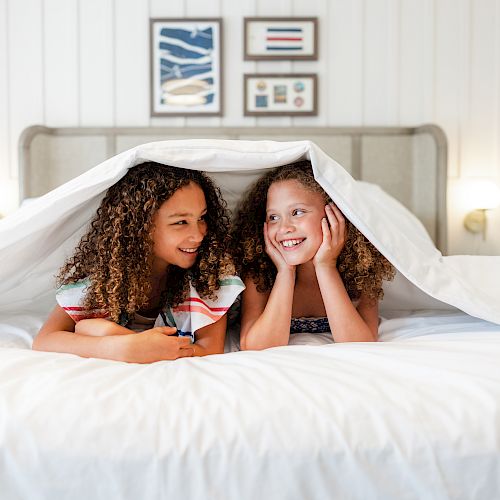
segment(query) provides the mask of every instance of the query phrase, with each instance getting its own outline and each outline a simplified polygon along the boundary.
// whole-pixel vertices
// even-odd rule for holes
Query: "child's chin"
[[[177,267],[179,267],[183,269],[190,269],[195,263],[194,259],[192,263],[189,263],[184,261],[180,261],[176,263]]]
[[[312,259],[308,259],[304,256],[296,255],[298,256],[289,256],[285,255],[285,261],[288,265],[292,266],[296,266],[304,264],[310,260]]]

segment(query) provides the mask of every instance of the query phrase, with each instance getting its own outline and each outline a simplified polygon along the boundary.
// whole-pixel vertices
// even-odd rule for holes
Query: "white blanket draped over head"
[[[178,167],[203,170],[213,174],[228,192],[236,196],[247,186],[247,173],[287,164],[303,158],[311,159],[316,178],[342,211],[389,260],[399,271],[397,281],[386,288],[386,298],[382,304],[382,310],[415,310],[421,308],[443,309],[453,306],[473,316],[500,324],[500,257],[443,256],[434,246],[419,221],[398,203],[379,189],[356,181],[336,162],[309,141],[285,142],[213,140],[180,140],[145,144],[115,156],[19,210],[0,222],[0,324],[4,327],[11,322],[13,328],[20,312],[45,317],[54,303],[54,276],[83,233],[107,189],[125,175],[128,169],[146,161],[153,161]]]
[[[197,140],[150,143],[120,154],[30,204],[0,223],[0,499],[43,498],[154,500],[161,498],[251,500],[255,498],[285,500],[337,498],[398,500],[402,498],[423,499],[476,498],[500,498],[498,429],[500,425],[500,327],[472,316],[499,323],[500,257],[441,257],[417,219],[381,190],[353,180],[343,168],[308,141],[287,143]],[[108,187],[121,178],[129,168],[148,160],[212,172],[232,204],[258,170],[288,163],[310,157],[318,180],[345,214],[399,270],[397,281],[387,286],[382,307],[397,314],[380,325],[381,342],[285,346],[258,352],[241,352],[140,365],[25,349],[55,301],[53,277],[82,235]],[[431,312],[407,314],[414,309],[441,309],[454,306],[465,311]]]

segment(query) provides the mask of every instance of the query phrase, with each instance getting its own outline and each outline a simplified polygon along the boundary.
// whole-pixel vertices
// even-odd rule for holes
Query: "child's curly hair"
[[[169,265],[167,278],[168,288],[162,295],[162,305],[168,304],[174,306],[182,302],[187,295],[190,281],[202,297],[215,298],[222,278],[235,272],[233,263],[229,256],[229,219],[225,203],[219,190],[208,176],[201,172],[173,167],[153,162],[147,162],[130,169],[127,174],[107,191],[86,233],[81,239],[73,254],[60,270],[57,277],[58,285],[69,284],[88,278],[90,282],[83,306],[89,309],[105,309],[113,321],[119,322],[147,305],[151,288],[148,280],[152,266],[154,216],[159,207],[179,189],[193,182],[203,190],[207,205],[205,220],[207,224],[207,233],[203,241],[195,264],[188,270]]]
[[[262,226],[266,219],[266,206],[268,190],[273,183],[289,180],[296,180],[306,189],[323,195],[325,205],[330,199],[328,195],[315,180],[310,162],[305,160],[273,169],[262,176],[250,187],[238,208],[234,221],[232,230],[233,248],[232,252],[238,272],[243,279],[252,278],[259,292],[271,291],[276,275],[276,268],[266,253]],[[345,287],[351,300],[359,299],[362,294],[372,302],[379,300],[383,297],[382,281],[394,279],[395,269],[351,222],[346,219],[346,241],[343,249],[337,260],[337,266]]]

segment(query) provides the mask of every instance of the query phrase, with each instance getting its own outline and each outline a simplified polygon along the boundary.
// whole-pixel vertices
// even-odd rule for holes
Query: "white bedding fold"
[[[310,158],[317,179],[345,214],[396,267],[402,275],[414,285],[410,297],[402,301],[399,293],[394,293],[393,300],[381,305],[389,309],[418,309],[419,301],[427,295],[438,301],[427,301],[426,307],[443,308],[444,302],[480,318],[500,324],[500,308],[498,299],[500,287],[500,257],[491,257],[486,267],[479,258],[467,257],[454,258],[443,257],[430,241],[418,220],[402,208],[395,209],[395,202],[358,184],[341,166],[309,141],[288,142],[256,141],[186,140],[157,142],[140,146],[118,155],[24,207],[11,216],[0,222],[0,314],[22,311],[45,314],[53,303],[53,276],[85,228],[105,190],[135,165],[150,160],[181,167],[202,169],[209,172],[233,172],[236,177],[225,181],[237,187],[239,174],[289,163],[302,158]]]

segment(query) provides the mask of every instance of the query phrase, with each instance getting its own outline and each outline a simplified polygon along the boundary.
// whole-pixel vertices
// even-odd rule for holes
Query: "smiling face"
[[[167,200],[160,206],[154,216],[153,249],[154,257],[153,270],[164,271],[168,265],[175,265],[182,268],[187,269],[194,265],[201,244],[207,232],[207,225],[204,218],[207,210],[207,206],[203,190],[196,184],[191,182],[186,186],[180,188]]]
[[[296,180],[286,180],[273,183],[268,190],[266,213],[266,219],[269,237],[279,250],[288,265],[300,265],[312,260],[322,242],[322,234],[321,221],[325,214],[325,200],[321,193],[311,191]]]

